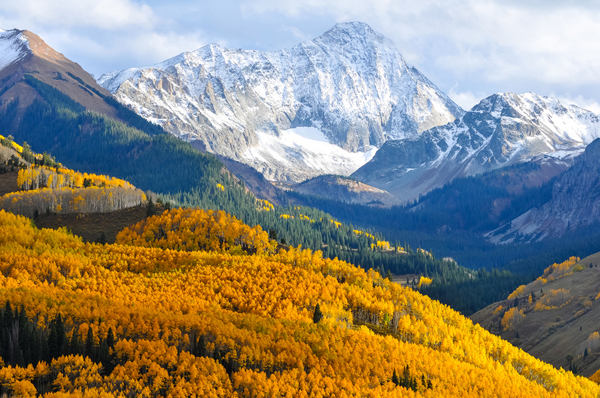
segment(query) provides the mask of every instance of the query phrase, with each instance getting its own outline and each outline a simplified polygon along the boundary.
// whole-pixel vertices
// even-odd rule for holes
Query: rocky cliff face
[[[313,166],[311,147],[321,145],[313,142],[302,151],[293,152],[296,146],[279,145],[275,158],[255,155],[270,140],[281,140],[282,132],[291,128],[310,127],[318,129],[328,141],[350,153],[367,152],[389,140],[418,136],[420,132],[450,122],[465,112],[439,90],[417,70],[406,63],[391,41],[362,23],[342,23],[317,38],[300,44],[292,48],[270,53],[246,50],[232,50],[212,44],[195,51],[185,53],[150,68],[137,68],[104,74],[98,81],[121,101],[146,118],[160,124],[171,133],[186,140],[203,141],[207,150],[249,164],[273,179],[300,181],[314,175],[341,172],[338,163]],[[288,164],[285,159],[289,151],[307,167]],[[344,173],[349,174],[359,166],[342,168]]]
[[[551,200],[539,208],[531,209],[511,222],[485,235],[491,242],[499,244],[514,242],[526,242],[543,240],[548,237],[558,237],[565,233],[600,221],[600,139],[597,139],[588,146],[572,167],[563,173],[554,183]]]
[[[555,99],[544,97],[531,93],[520,95],[508,93],[493,95],[483,100],[462,117],[449,124],[428,130],[415,137],[387,141],[371,160],[351,176],[366,183],[389,191],[404,201],[412,200],[434,188],[442,186],[456,177],[468,176],[510,165],[536,159],[542,164],[547,164],[553,167],[558,163],[571,163],[573,158],[582,152],[587,144],[600,136],[600,119],[595,114],[572,105],[566,105]]]

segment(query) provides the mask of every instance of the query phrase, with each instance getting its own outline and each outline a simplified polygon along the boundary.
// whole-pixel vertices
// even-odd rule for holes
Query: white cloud
[[[54,0],[0,0],[0,27],[28,29],[40,35],[48,44],[96,74],[109,70],[157,63],[184,51],[190,51],[210,42],[218,42],[234,48],[265,49],[274,50],[288,47],[321,34],[335,23],[356,20],[365,22],[394,41],[408,62],[414,65],[466,110],[485,95],[497,92],[535,92],[583,101],[588,108],[600,99],[600,48],[600,3],[592,1],[567,2],[555,0],[424,0],[417,1],[379,0],[225,0],[214,2],[203,0]]]
[[[143,32],[129,35],[127,40],[122,40],[118,37],[112,37],[106,41],[99,41],[92,38],[73,36],[66,33],[56,35],[51,34],[45,35],[45,41],[54,48],[72,48],[72,52],[64,55],[73,60],[86,60],[101,59],[103,64],[89,65],[84,62],[79,61],[86,70],[94,73],[97,79],[101,74],[110,70],[151,66],[186,51],[192,51],[204,45],[205,41],[200,34],[192,33],[188,35],[183,35],[171,32],[166,33],[152,32]]]
[[[156,19],[151,8],[147,5],[128,0],[64,0],[58,1],[36,0],[3,0],[0,4],[0,13],[8,16],[16,22],[23,24],[22,29],[32,25],[53,26],[59,29],[64,29],[70,27],[92,27],[106,30],[123,29],[129,29],[133,27],[145,27],[152,26]]]
[[[399,48],[410,62],[421,64],[433,59],[439,69],[448,71],[457,76],[472,76],[475,72],[478,78],[491,82],[513,79],[533,79],[549,83],[600,83],[600,42],[597,38],[600,31],[600,9],[584,3],[579,4],[554,2],[511,2],[496,0],[474,0],[458,1],[424,0],[417,2],[399,2],[395,0],[332,0],[328,1],[314,0],[303,1],[293,0],[252,0],[241,5],[248,15],[271,14],[279,13],[289,18],[302,19],[317,15],[328,15],[337,21],[348,20],[360,20],[369,23],[396,42]]]
[[[448,93],[448,95],[451,99],[465,110],[470,110],[474,106],[480,102],[484,98],[488,96],[480,93],[475,94],[470,91],[456,91],[457,85],[453,86]]]
[[[283,25],[281,30],[289,32],[300,42],[311,40],[312,38],[297,27],[293,26]]]

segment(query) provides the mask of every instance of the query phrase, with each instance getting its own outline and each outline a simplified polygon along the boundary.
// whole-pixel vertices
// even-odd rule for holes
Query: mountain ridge
[[[206,143],[207,150],[250,164],[269,178],[299,181],[316,175],[330,173],[334,170],[306,170],[298,176],[284,163],[249,156],[247,150],[259,146],[258,132],[278,138],[282,131],[298,127],[312,127],[320,130],[330,142],[350,152],[364,152],[381,145],[389,138],[412,136],[431,127],[446,123],[462,115],[464,111],[413,67],[409,66],[388,39],[372,30],[368,25],[359,22],[338,24],[318,38],[301,43],[291,48],[268,53],[251,50],[232,50],[211,44],[192,52],[184,53],[149,68],[134,68],[118,72],[109,72],[97,80],[122,102],[149,120],[157,122],[171,133],[187,140],[200,140]],[[278,174],[270,169],[273,164],[287,171]]]
[[[103,114],[117,120],[121,120],[117,109],[112,105],[106,102],[104,98],[111,94],[98,85],[93,77],[78,64],[68,59],[48,45],[37,35],[27,30],[14,29],[0,32],[0,49],[13,49],[9,56],[0,61],[0,102],[4,105],[19,97],[19,107],[24,108],[28,106],[36,99],[42,98],[23,81],[25,75],[35,75],[36,79],[41,81],[57,89],[81,104],[87,109]]]
[[[505,225],[485,235],[487,239],[493,243],[502,244],[513,242],[529,242],[538,241],[551,237],[559,237],[569,231],[588,226],[600,222],[600,187],[598,175],[600,175],[600,139],[597,139],[586,147],[584,152],[571,167],[559,176],[552,187],[552,197],[548,202],[541,206],[529,210]]]
[[[385,143],[372,160],[351,175],[368,184],[387,190],[406,202],[414,199],[434,188],[440,187],[457,177],[468,176],[514,164],[534,160],[537,156],[554,168],[557,163],[566,166],[572,164],[574,157],[580,154],[593,139],[600,137],[600,119],[592,112],[570,105],[563,104],[558,100],[530,93],[524,94],[503,93],[493,95],[483,100],[460,118],[448,124],[425,131],[417,137],[400,140],[391,140]]]

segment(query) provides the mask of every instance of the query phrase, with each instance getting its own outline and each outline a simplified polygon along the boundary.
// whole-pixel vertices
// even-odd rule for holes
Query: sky
[[[185,51],[192,51],[212,42],[231,48],[276,51],[319,36],[339,22],[362,21],[392,40],[409,64],[413,65],[456,102],[467,110],[487,96],[501,92],[531,92],[560,99],[600,114],[600,2],[593,0],[283,0],[172,0],[168,2],[161,0],[3,0],[0,4],[0,29],[27,29],[37,34],[49,45],[97,77],[108,71],[153,65]]]

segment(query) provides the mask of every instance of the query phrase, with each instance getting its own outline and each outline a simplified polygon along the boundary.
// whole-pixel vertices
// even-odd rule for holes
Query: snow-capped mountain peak
[[[9,30],[4,30],[0,29],[0,71],[6,67],[19,61],[31,53],[28,40],[23,31],[15,29]]]
[[[40,37],[29,31],[25,30],[12,29],[0,31],[0,71],[12,65],[18,64],[23,61],[28,57],[34,55],[52,63],[66,62],[67,60],[63,54],[59,53],[46,44]]]
[[[449,124],[431,129],[416,137],[386,142],[372,160],[352,175],[370,185],[385,189],[406,201],[414,199],[434,188],[439,187],[457,177],[472,175],[544,156],[546,162],[569,162],[583,151],[587,145],[600,136],[600,118],[593,113],[573,105],[565,104],[556,99],[529,93],[524,94],[500,93],[485,98],[462,117]]]
[[[334,171],[311,167],[308,161],[299,173],[290,164],[257,162],[258,157],[247,155],[260,150],[261,142],[279,140],[283,131],[299,127],[312,127],[320,130],[330,143],[342,148],[351,157],[353,152],[367,152],[382,145],[389,138],[413,137],[430,128],[450,122],[465,112],[414,68],[408,66],[391,41],[361,22],[340,23],[320,36],[287,49],[271,52],[224,48],[213,43],[194,51],[184,53],[151,67],[130,69],[101,76],[98,82],[141,115],[161,125],[169,132],[184,139],[202,141],[206,150],[230,157],[253,166],[270,178],[280,178],[298,181],[320,174],[328,174]],[[354,170],[350,167],[343,172],[348,175]],[[282,141],[278,147],[284,148],[287,144]]]

